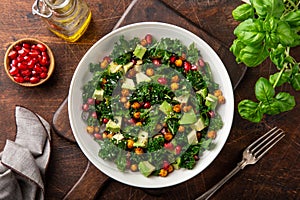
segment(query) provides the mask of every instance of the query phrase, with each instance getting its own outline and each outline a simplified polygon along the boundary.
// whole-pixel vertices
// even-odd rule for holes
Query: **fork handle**
[[[224,184],[233,176],[238,172],[245,167],[245,161],[241,161],[243,162],[238,163],[238,165],[228,174],[220,181],[216,184],[210,189],[206,192],[196,199],[197,200],[206,200],[210,198],[220,187]]]

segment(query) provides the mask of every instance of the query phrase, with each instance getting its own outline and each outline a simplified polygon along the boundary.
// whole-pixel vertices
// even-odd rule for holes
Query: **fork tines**
[[[275,127],[269,131],[265,134],[259,138],[248,147],[248,151],[252,152],[253,154],[256,158],[258,160],[267,152],[279,141],[285,136],[284,132],[282,129]],[[253,147],[255,148],[252,148]]]

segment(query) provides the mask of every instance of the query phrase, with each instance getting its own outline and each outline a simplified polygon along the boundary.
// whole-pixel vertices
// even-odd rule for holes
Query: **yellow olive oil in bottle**
[[[32,13],[41,16],[45,21],[49,29],[58,36],[69,42],[74,42],[78,40],[82,36],[86,30],[91,20],[92,15],[90,10],[87,4],[84,0],[36,0],[32,7]]]

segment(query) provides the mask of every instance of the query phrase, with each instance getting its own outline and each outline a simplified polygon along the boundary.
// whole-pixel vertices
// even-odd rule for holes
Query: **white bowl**
[[[181,183],[188,180],[203,171],[218,155],[225,143],[230,132],[233,119],[234,107],[234,102],[233,91],[230,79],[225,67],[219,57],[207,43],[194,34],[180,27],[168,24],[155,22],[143,22],[126,26],[118,29],[106,35],[97,42],[89,49],[80,62],[73,76],[70,87],[69,94],[68,105],[69,117],[72,130],[76,140],[79,146],[85,155],[97,168],[110,177],[125,184],[138,187],[147,188],[159,188],[166,187]],[[82,86],[90,80],[92,76],[88,69],[90,63],[97,63],[105,56],[110,54],[114,44],[118,41],[120,36],[124,35],[126,39],[131,39],[135,37],[143,38],[146,34],[151,34],[157,39],[164,37],[175,38],[181,40],[183,44],[188,45],[194,42],[199,50],[205,61],[208,62],[211,68],[215,82],[219,84],[222,91],[226,99],[226,103],[218,108],[218,113],[221,115],[224,125],[222,129],[218,131],[218,134],[214,141],[216,146],[211,150],[207,151],[201,156],[194,169],[190,170],[184,169],[176,170],[166,177],[153,176],[148,178],[137,172],[128,171],[124,172],[119,171],[115,165],[98,157],[99,146],[90,135],[86,133],[86,125],[81,118],[82,95]]]

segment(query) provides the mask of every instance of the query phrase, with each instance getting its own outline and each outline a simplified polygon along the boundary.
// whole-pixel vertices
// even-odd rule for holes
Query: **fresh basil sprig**
[[[300,76],[299,63],[290,54],[290,49],[300,45],[300,9],[299,11],[300,0],[250,0],[250,4],[243,4],[234,9],[232,13],[234,19],[242,22],[235,28],[234,33],[237,38],[233,42],[230,49],[235,56],[238,63],[243,63],[249,67],[255,67],[259,65],[268,58],[274,63],[278,71],[267,79],[265,78],[259,78],[255,86],[255,93],[257,102],[249,100],[242,100],[238,106],[238,110],[241,116],[246,119],[253,122],[260,122],[264,114],[275,115],[293,109],[296,103],[294,97],[285,92],[281,92],[276,95],[275,88],[285,83],[289,83],[296,91],[300,91]]]

